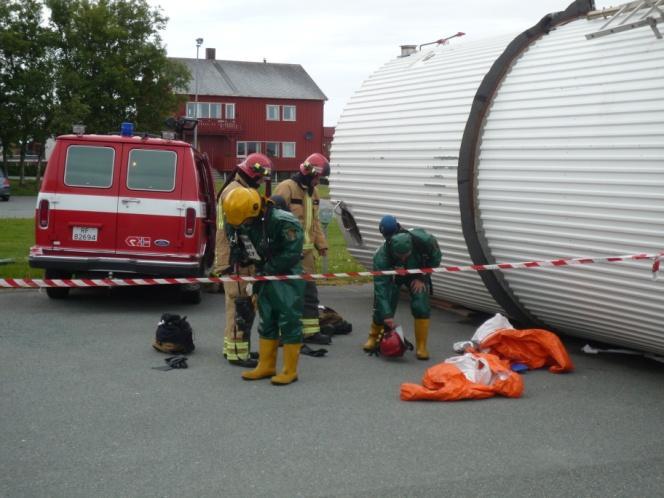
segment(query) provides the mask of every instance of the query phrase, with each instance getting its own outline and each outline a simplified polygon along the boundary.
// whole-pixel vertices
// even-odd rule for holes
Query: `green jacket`
[[[255,223],[241,226],[236,230],[226,225],[233,247],[231,258],[243,264],[251,263],[255,264],[258,272],[269,275],[288,274],[298,274],[302,272],[301,260],[302,256],[304,236],[302,228],[298,220],[289,212],[274,208],[269,208],[265,216]]]
[[[390,253],[388,241],[384,242],[373,255],[373,271],[401,269],[436,268],[441,264],[442,254],[438,245],[436,238],[421,228],[414,228],[407,231],[413,238],[413,250],[404,264],[398,260]],[[408,283],[413,279],[427,279],[425,274],[418,274],[403,277],[385,276],[378,276],[374,278],[374,305],[381,317],[393,317],[391,298],[395,287]]]

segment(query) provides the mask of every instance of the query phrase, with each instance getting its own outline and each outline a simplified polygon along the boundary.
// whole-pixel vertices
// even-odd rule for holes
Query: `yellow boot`
[[[271,380],[272,384],[279,385],[286,385],[298,380],[297,371],[297,367],[302,343],[297,343],[295,344],[284,344],[283,349],[284,360],[283,369],[281,373],[272,377]]]
[[[372,322],[369,334],[369,338],[363,347],[364,351],[369,352],[373,351],[376,348],[378,339],[383,327],[382,326]]]
[[[257,367],[253,370],[241,372],[242,378],[246,380],[256,380],[268,377],[272,377],[276,372],[276,360],[278,345],[278,340],[259,338],[259,357]]]
[[[430,320],[431,319],[415,319],[414,322],[415,333],[416,343],[416,355],[417,359],[422,360],[429,360],[429,353],[427,349],[427,342]]]

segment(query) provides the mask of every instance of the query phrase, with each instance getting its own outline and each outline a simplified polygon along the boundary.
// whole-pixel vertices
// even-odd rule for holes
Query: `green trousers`
[[[261,338],[274,340],[281,337],[283,344],[293,344],[302,342],[302,325],[301,321],[303,306],[304,280],[293,280],[291,281],[269,281],[260,283],[258,295],[258,305],[259,319],[258,332]]]
[[[429,288],[428,283],[425,287],[424,291],[417,293],[413,293],[410,289],[410,282],[417,277],[412,276],[394,276],[393,283],[389,288],[388,296],[389,304],[389,308],[391,311],[391,317],[393,317],[396,311],[400,293],[401,286],[404,285],[408,288],[410,295],[410,300],[411,312],[414,318],[419,319],[425,319],[430,317]],[[378,307],[374,302],[373,322],[379,325],[383,324],[384,317],[377,312]]]

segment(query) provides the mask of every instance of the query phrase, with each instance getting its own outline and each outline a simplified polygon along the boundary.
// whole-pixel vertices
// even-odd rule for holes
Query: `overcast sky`
[[[476,40],[502,34],[519,33],[533,25],[549,12],[564,10],[571,0],[423,0],[419,1],[373,0],[329,0],[324,2],[293,0],[148,0],[152,5],[161,7],[170,21],[162,35],[169,56],[196,58],[196,37],[205,39],[198,56],[205,57],[205,47],[215,47],[217,59],[250,61],[301,64],[329,99],[325,106],[325,126],[335,125],[347,101],[366,78],[384,64],[399,55],[401,44],[421,44],[434,41],[460,31],[466,33],[466,37],[454,39],[450,43],[462,43],[467,40]],[[621,1],[595,0],[598,8],[619,4]]]

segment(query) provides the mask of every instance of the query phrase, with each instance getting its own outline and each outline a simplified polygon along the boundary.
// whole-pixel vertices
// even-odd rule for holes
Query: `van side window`
[[[107,188],[111,186],[113,181],[113,172],[115,152],[113,148],[105,147],[83,146],[77,146],[73,145],[68,147],[66,160],[64,181],[67,186],[101,188]]]
[[[177,158],[177,154],[172,151],[140,149],[135,149],[130,151],[129,158],[129,163],[127,171],[127,187],[132,190],[143,190],[168,192],[174,190]]]

